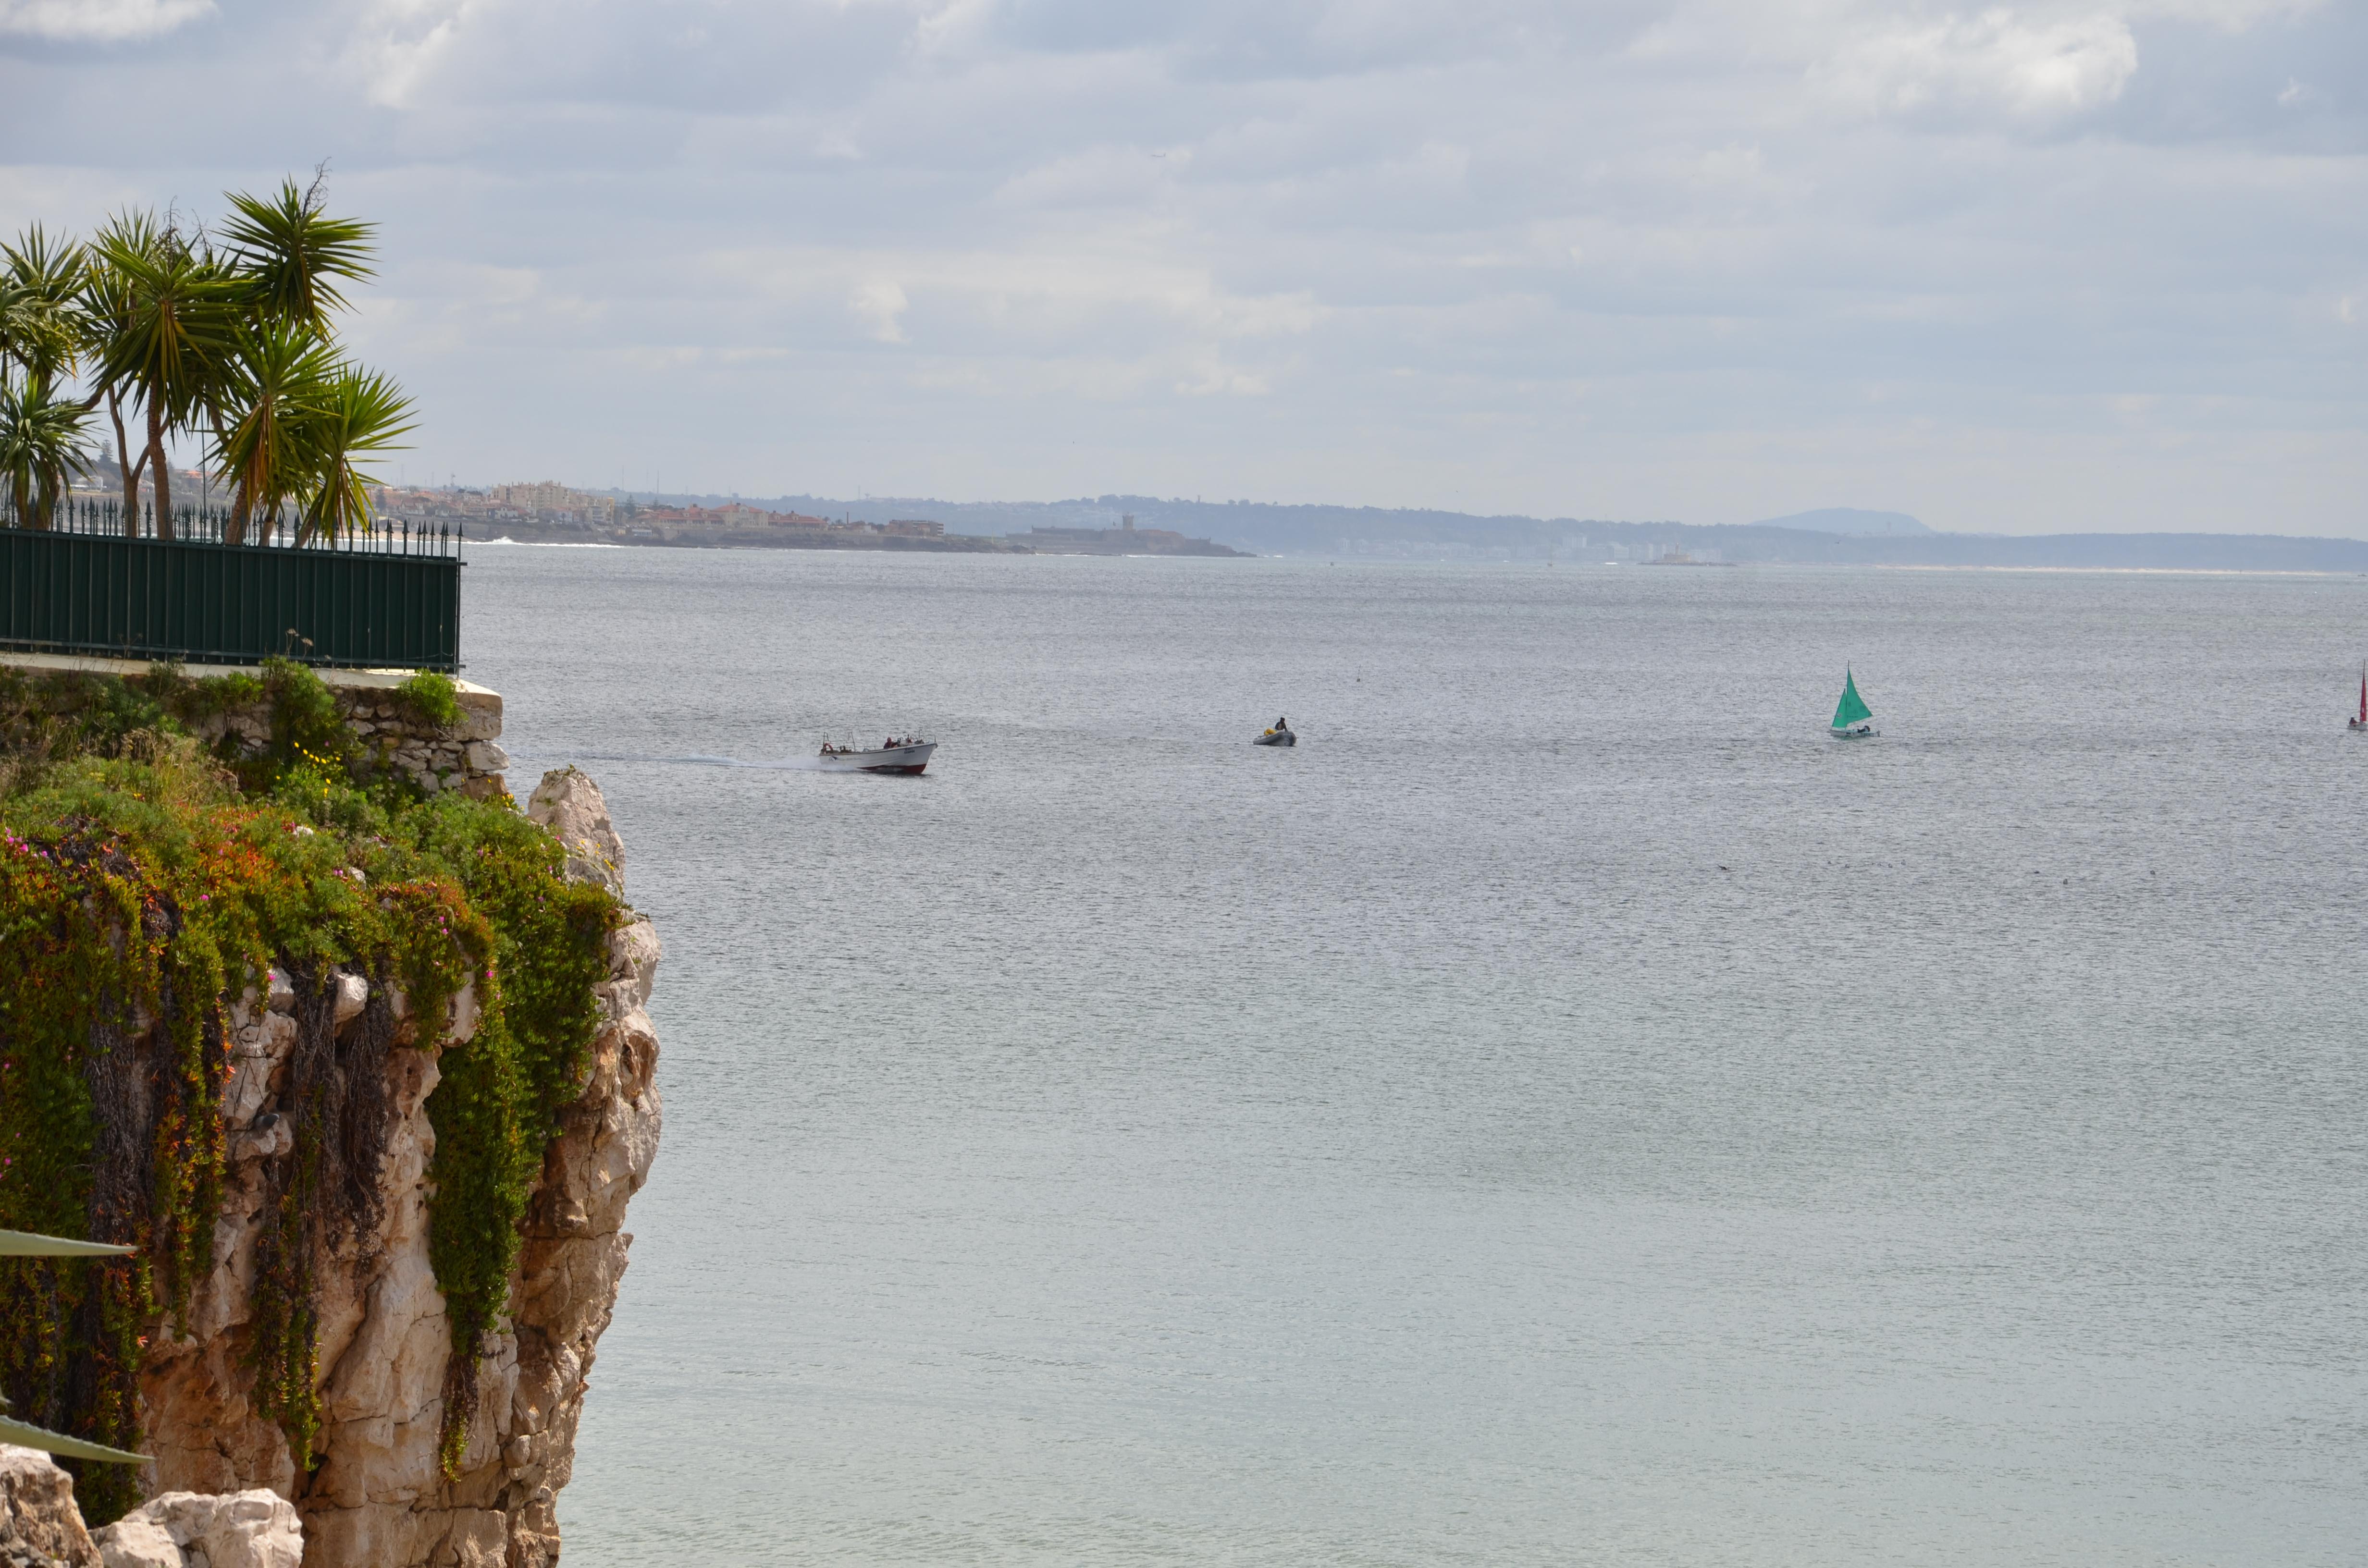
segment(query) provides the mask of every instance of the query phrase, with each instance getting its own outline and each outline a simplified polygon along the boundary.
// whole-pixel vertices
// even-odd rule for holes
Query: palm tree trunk
[[[138,537],[138,477],[148,460],[145,451],[136,465],[128,460],[129,447],[118,393],[110,390],[106,397],[116,437],[116,455],[121,480],[123,495],[121,525],[125,538]]]
[[[175,536],[171,512],[170,485],[165,449],[163,408],[160,400],[152,395],[147,403],[149,436],[148,460],[151,469],[154,503],[155,538],[170,541]]]
[[[243,545],[250,528],[257,522],[255,500],[255,487],[250,474],[241,472],[233,486],[228,520],[225,525],[224,540],[228,543]],[[266,524],[262,531],[268,540],[268,528]]]

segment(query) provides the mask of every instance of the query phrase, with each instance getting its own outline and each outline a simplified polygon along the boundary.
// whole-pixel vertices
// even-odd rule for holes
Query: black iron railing
[[[458,670],[461,540],[457,528],[380,524],[363,534],[299,548],[288,525],[251,529],[246,543],[221,543],[228,512],[200,505],[174,508],[175,539],[157,539],[146,506],[138,536],[122,532],[120,502],[76,500],[61,504],[46,530],[0,525],[0,649],[196,663],[251,664],[274,653],[320,665]],[[0,501],[0,522],[13,523],[12,509]]]
[[[460,528],[452,523],[426,524],[410,519],[381,517],[366,530],[348,532],[335,539],[311,538],[300,548],[369,554],[460,555],[463,543]],[[122,501],[85,494],[61,501],[49,515],[49,531],[97,537],[159,538],[153,500],[141,502],[133,528],[124,528]],[[177,541],[224,543],[233,529],[233,514],[229,506],[201,500],[171,506],[171,538]],[[298,549],[298,519],[290,510],[274,517],[249,517],[242,531],[242,548]],[[12,497],[0,491],[0,528],[21,527]]]

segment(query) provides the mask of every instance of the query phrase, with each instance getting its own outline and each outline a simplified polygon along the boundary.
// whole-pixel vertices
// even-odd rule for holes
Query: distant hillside
[[[1052,502],[954,502],[908,497],[833,498],[797,494],[767,499],[667,494],[665,503],[711,505],[739,498],[760,506],[873,522],[918,517],[942,522],[951,532],[989,535],[1024,533],[1034,527],[1114,528],[1130,513],[1141,527],[1167,528],[1258,554],[1439,561],[1644,562],[1681,551],[1696,557],[1749,563],[1930,565],[2368,572],[2368,541],[2267,535],[2151,534],[1982,535],[1939,533],[1903,515],[1842,511],[1850,517],[1899,517],[1918,531],[1848,533],[1794,526],[1791,520],[1716,526],[1460,514],[1451,511],[1199,501],[1114,494]]]
[[[1846,507],[1830,507],[1765,519],[1749,526],[1785,528],[1845,535],[1878,535],[1897,536],[1930,535],[1935,531],[1913,517],[1903,513],[1873,511]]]

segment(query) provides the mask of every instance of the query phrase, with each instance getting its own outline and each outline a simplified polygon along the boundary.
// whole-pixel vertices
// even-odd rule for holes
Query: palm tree
[[[61,374],[70,374],[89,345],[89,324],[78,302],[85,268],[82,246],[59,244],[36,224],[13,245],[0,245],[0,479],[6,483],[14,526],[45,529],[51,526],[57,500],[88,456],[81,442],[89,405],[56,398],[53,390]]]
[[[359,464],[366,455],[400,449],[399,437],[415,428],[411,404],[390,377],[349,365],[341,365],[328,385],[317,415],[307,423],[304,449],[310,468],[298,543],[333,542],[340,536],[369,529],[371,515],[368,490],[369,477]]]
[[[100,353],[113,337],[128,329],[133,311],[131,285],[94,247],[87,247],[82,302],[94,354]],[[115,449],[122,494],[122,528],[127,538],[138,535],[138,481],[148,461],[144,447],[138,461],[134,462],[122,415],[122,386],[97,377],[94,400],[104,400],[115,437]],[[152,214],[128,212],[112,219],[104,233],[119,246],[144,252],[158,244],[158,230]]]
[[[169,434],[193,426],[217,403],[223,362],[233,348],[238,279],[206,246],[201,231],[194,244],[173,224],[159,227],[151,215],[126,213],[111,221],[93,244],[92,286],[85,291],[91,314],[100,322],[102,337],[97,377],[123,442],[120,399],[135,392],[145,413],[146,440],[142,463],[150,471],[157,538],[174,538],[166,440]],[[137,466],[125,466],[126,533],[137,533]]]
[[[302,324],[282,320],[241,331],[223,380],[224,421],[216,440],[216,461],[233,485],[233,512],[224,534],[225,543],[243,543],[251,517],[277,518],[285,504],[304,492],[307,476],[317,465],[310,449],[328,403],[330,386],[339,369],[333,346]]]
[[[8,487],[15,526],[46,531],[51,527],[57,502],[89,455],[82,440],[89,411],[79,400],[55,398],[46,379],[26,372],[0,377],[0,478]]]
[[[225,540],[242,543],[254,522],[296,508],[299,544],[327,543],[371,526],[365,459],[393,448],[413,426],[411,405],[390,378],[357,368],[337,351],[332,317],[347,305],[339,285],[371,278],[373,224],[325,214],[320,177],[306,190],[287,179],[271,199],[226,192],[233,212],[214,238],[142,210],[115,214],[85,250],[63,251],[32,230],[0,268],[0,361],[51,371],[89,361],[89,409],[104,401],[121,460],[125,533],[138,535],[142,472],[150,476],[158,538],[175,537],[166,443],[176,434],[202,430],[211,437],[210,458],[232,483],[233,506]],[[145,419],[136,462],[126,412]],[[27,494],[45,493],[29,467]]]
[[[362,371],[336,357],[331,315],[347,307],[338,283],[370,279],[374,224],[324,214],[320,176],[307,190],[286,179],[272,199],[226,192],[234,212],[219,232],[240,284],[240,302],[253,319],[240,338],[227,392],[237,415],[222,427],[216,445],[223,468],[236,478],[232,534],[243,539],[247,517],[258,509],[273,517],[287,498],[300,501],[299,543],[326,542],[370,527],[370,516],[362,456],[391,449],[411,427],[410,405],[389,378]]]

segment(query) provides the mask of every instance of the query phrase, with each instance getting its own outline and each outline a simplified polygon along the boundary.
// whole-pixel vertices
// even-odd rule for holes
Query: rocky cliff
[[[558,1561],[555,1497],[567,1480],[589,1369],[627,1263],[626,1205],[650,1172],[660,1129],[656,1041],[644,1011],[661,951],[652,926],[638,917],[611,934],[599,1023],[579,1093],[563,1110],[529,1201],[505,1314],[472,1369],[455,1365],[446,1304],[429,1260],[429,1173],[438,1137],[426,1110],[442,1052],[468,1040],[479,1022],[473,986],[453,996],[440,1043],[413,1017],[401,990],[359,973],[332,973],[310,1002],[279,971],[233,1006],[222,1119],[230,1131],[229,1169],[213,1233],[211,1267],[191,1293],[186,1325],[163,1324],[141,1370],[142,1422],[154,1461],[142,1477],[142,1492],[220,1494],[263,1486],[294,1502],[303,1522],[305,1568],[528,1568]],[[384,1127],[368,1224],[337,1240],[318,1278],[316,1335],[320,1425],[313,1465],[300,1470],[282,1426],[259,1408],[254,1352],[259,1262],[295,1143],[283,1097],[291,1074],[321,1070],[380,1074],[347,1107],[382,1101]],[[620,893],[623,852],[593,782],[571,770],[548,777],[528,809],[567,844],[571,879],[604,881]],[[449,1402],[474,1396],[457,1462],[440,1453]],[[317,1048],[323,1062],[301,1061],[308,1036],[348,1045],[378,1038],[382,1050]]]
[[[44,1453],[0,1443],[0,1568],[97,1568],[100,1559],[74,1504],[69,1477]]]

